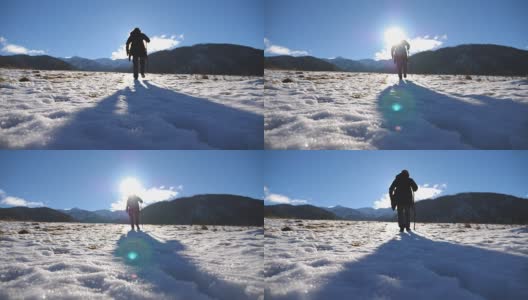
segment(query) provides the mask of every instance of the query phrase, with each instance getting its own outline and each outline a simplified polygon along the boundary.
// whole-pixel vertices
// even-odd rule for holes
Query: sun
[[[121,181],[120,186],[120,191],[122,195],[126,197],[139,194],[143,189],[142,185],[138,179],[132,177],[128,177]]]
[[[404,31],[401,28],[397,27],[391,27],[386,30],[384,34],[385,42],[388,46],[392,46],[397,44],[401,41],[405,39],[406,39],[406,35]]]

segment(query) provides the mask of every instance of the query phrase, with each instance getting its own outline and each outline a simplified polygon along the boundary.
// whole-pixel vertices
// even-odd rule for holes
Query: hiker
[[[418,187],[414,180],[410,176],[408,170],[402,170],[395,178],[391,185],[389,189],[389,194],[391,201],[392,210],[395,210],[395,207],[397,207],[398,217],[398,223],[400,228],[400,232],[403,232],[404,228],[409,232],[410,230],[410,210],[412,206],[414,210],[414,195],[413,193],[417,191]]]
[[[399,44],[395,45],[391,48],[391,55],[393,60],[397,67],[399,79],[402,80],[402,72],[405,79],[407,76],[407,68],[408,56],[408,52],[410,48],[410,44],[405,40],[402,40]]]
[[[139,202],[143,203],[143,200],[139,197],[135,195],[130,195],[132,196],[129,196],[127,201],[126,212],[129,214],[130,222],[133,231],[134,229],[134,223],[136,226],[138,231],[140,230],[139,225],[139,219],[140,211]]]
[[[138,80],[138,60],[140,65],[140,71],[143,78],[145,77],[145,64],[147,57],[147,51],[144,42],[145,41],[149,44],[150,40],[145,34],[141,32],[139,28],[135,28],[131,33],[126,43],[126,52],[130,62],[130,56],[134,57],[133,58],[133,65],[134,79]]]

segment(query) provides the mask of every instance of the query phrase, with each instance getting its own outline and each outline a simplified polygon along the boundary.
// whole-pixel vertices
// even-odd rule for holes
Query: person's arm
[[[127,40],[126,45],[126,52],[127,56],[129,56],[130,50],[130,45],[132,41],[130,36]]]
[[[396,178],[392,183],[390,187],[389,188],[389,194],[391,198],[393,195],[393,193],[396,187]]]
[[[150,41],[149,37],[144,34],[143,35],[143,40],[144,40],[148,43],[150,43]]]
[[[392,46],[391,51],[391,58],[394,59],[395,46]]]
[[[396,187],[396,178],[392,183],[390,187],[389,188],[389,197],[391,201],[391,207],[394,211],[396,206],[393,198],[394,196],[394,191]]]
[[[129,202],[127,201],[126,207],[125,211],[128,212],[129,208]]]
[[[415,192],[418,190],[418,186],[417,185],[413,179],[410,179],[410,182],[412,190]]]

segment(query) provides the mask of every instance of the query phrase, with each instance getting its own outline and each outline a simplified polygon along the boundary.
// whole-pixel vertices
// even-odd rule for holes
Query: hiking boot
[[[409,232],[411,231],[410,227],[406,227],[406,231]]]
[[[400,227],[400,233],[404,231],[404,228],[402,227]]]
[[[142,78],[145,78],[145,74],[143,73],[141,74]]]

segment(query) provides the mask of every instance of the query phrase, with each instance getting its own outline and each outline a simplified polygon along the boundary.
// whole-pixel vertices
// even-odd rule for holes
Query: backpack
[[[395,56],[401,56],[399,57],[406,56],[407,56],[407,50],[405,46],[406,45],[398,45],[395,49]]]

